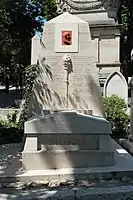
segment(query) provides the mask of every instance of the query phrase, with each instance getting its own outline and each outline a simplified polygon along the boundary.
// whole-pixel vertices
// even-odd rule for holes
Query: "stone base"
[[[78,168],[97,167],[101,167],[110,166],[115,164],[115,159],[114,152],[104,152],[97,150],[90,151],[90,150],[69,151],[63,150],[51,151],[47,151],[41,150],[42,151],[34,152],[23,152],[22,155],[23,165],[24,169],[29,170],[34,170],[53,169],[72,168]],[[32,159],[32,163],[31,161]]]
[[[129,179],[133,178],[133,157],[125,150],[113,140],[112,141],[112,145],[115,152],[115,164],[112,166],[102,167],[98,167],[78,168],[69,168],[61,169],[37,170],[28,170],[23,174],[17,177],[19,180],[29,182],[29,181],[44,180],[50,181],[51,180],[98,180],[103,180],[120,179],[120,180],[124,177],[128,177]],[[28,158],[31,160],[33,159]]]
[[[23,152],[22,153],[22,158],[23,168],[26,170],[45,170],[52,169],[75,168],[100,167],[111,166],[115,164],[115,155],[114,150],[112,147],[112,142],[109,134],[111,133],[111,124],[103,118],[89,115],[82,114],[74,111],[62,111],[56,114],[55,113],[34,118],[30,120],[25,123],[25,132],[26,138]]]
[[[11,164],[10,168],[7,162],[7,169],[6,169],[3,174],[3,169],[1,166],[0,173],[0,183],[9,183],[20,182],[27,183],[35,181],[42,181],[47,182],[56,180],[60,182],[61,181],[62,182],[70,180],[70,183],[72,179],[73,180],[72,182],[76,180],[90,180],[88,181],[95,180],[107,180],[107,181],[116,179],[122,181],[129,181],[133,180],[133,157],[119,145],[114,141],[112,139],[112,144],[114,149],[116,153],[116,160],[114,165],[109,167],[110,166],[104,167],[98,167],[78,168],[74,168],[56,169],[42,170],[28,170],[19,174],[15,173],[22,170],[21,169],[21,165],[20,167],[17,163],[19,162],[20,163],[21,158],[16,156],[15,160],[14,160],[12,166]],[[12,150],[11,149],[10,154],[12,154]],[[5,144],[3,148],[5,149]],[[29,160],[32,162],[32,159]],[[15,147],[15,151],[16,153],[16,149]],[[15,161],[18,160],[17,162]]]

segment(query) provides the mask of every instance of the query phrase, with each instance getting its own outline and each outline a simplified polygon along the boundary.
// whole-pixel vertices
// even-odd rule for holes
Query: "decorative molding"
[[[96,63],[97,67],[101,69],[103,68],[116,67],[120,67],[121,65],[121,63],[119,62],[115,62],[117,63]]]
[[[120,0],[56,0],[57,8],[57,12],[59,13],[68,12],[72,13],[81,11],[82,12],[93,10],[100,9],[107,9],[107,10],[112,12],[113,11],[117,11],[120,5]]]
[[[109,28],[116,28],[120,29],[122,26],[123,25],[117,24],[89,24],[90,28],[106,28],[104,27]]]

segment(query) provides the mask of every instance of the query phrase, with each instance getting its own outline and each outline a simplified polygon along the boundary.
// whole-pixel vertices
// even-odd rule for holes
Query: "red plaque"
[[[64,31],[62,31],[62,45],[72,45],[72,31],[66,30]]]

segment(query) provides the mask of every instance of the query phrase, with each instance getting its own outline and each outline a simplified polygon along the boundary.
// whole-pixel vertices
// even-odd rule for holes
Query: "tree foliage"
[[[35,79],[36,79],[40,72],[40,68],[38,64],[36,65],[29,65],[26,70],[25,77],[26,82],[25,85],[25,92],[24,96],[23,100],[24,98],[24,103],[22,111],[19,118],[18,127],[21,129],[25,128],[24,127],[24,122],[28,119],[28,115],[29,107],[31,99],[32,94],[32,90],[34,83]]]
[[[40,16],[41,16],[46,19],[49,20],[57,16],[56,10],[57,10],[56,4],[56,0],[32,0],[32,2],[40,7]]]
[[[119,14],[119,22],[122,26],[121,37],[121,49],[120,47],[121,55],[121,60],[123,73],[125,76],[126,77],[131,76],[133,73],[132,69],[130,68],[132,67],[130,63],[130,57],[131,51],[133,48],[133,15],[133,1],[131,0],[121,0],[121,6]]]
[[[18,86],[22,87],[23,85],[23,76],[27,65],[30,64],[31,40],[31,39],[35,33],[36,32],[34,31],[39,29],[41,25],[40,22],[35,20],[36,16],[38,16],[39,12],[39,10],[37,6],[30,3],[29,2],[31,1],[23,0],[1,0],[0,3],[0,50],[1,48],[0,55],[0,75],[1,79],[6,87],[6,91],[8,92],[10,84],[14,84],[17,88]]]

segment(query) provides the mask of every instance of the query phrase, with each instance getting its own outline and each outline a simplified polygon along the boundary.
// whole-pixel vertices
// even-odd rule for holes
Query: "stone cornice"
[[[119,62],[115,62],[117,63],[96,63],[96,64],[98,68],[103,68],[116,67],[120,67],[121,65],[121,63]]]
[[[57,8],[57,12],[59,13],[68,12],[72,13],[76,12],[80,12],[79,11],[83,13],[87,11],[94,10],[103,10],[105,9],[109,11],[117,11],[119,8],[120,4],[120,0],[56,0]]]
[[[111,27],[115,28],[117,28],[115,27],[121,28],[121,25],[119,24],[89,24],[89,27],[92,28],[102,28],[106,27],[107,28],[113,28]]]

